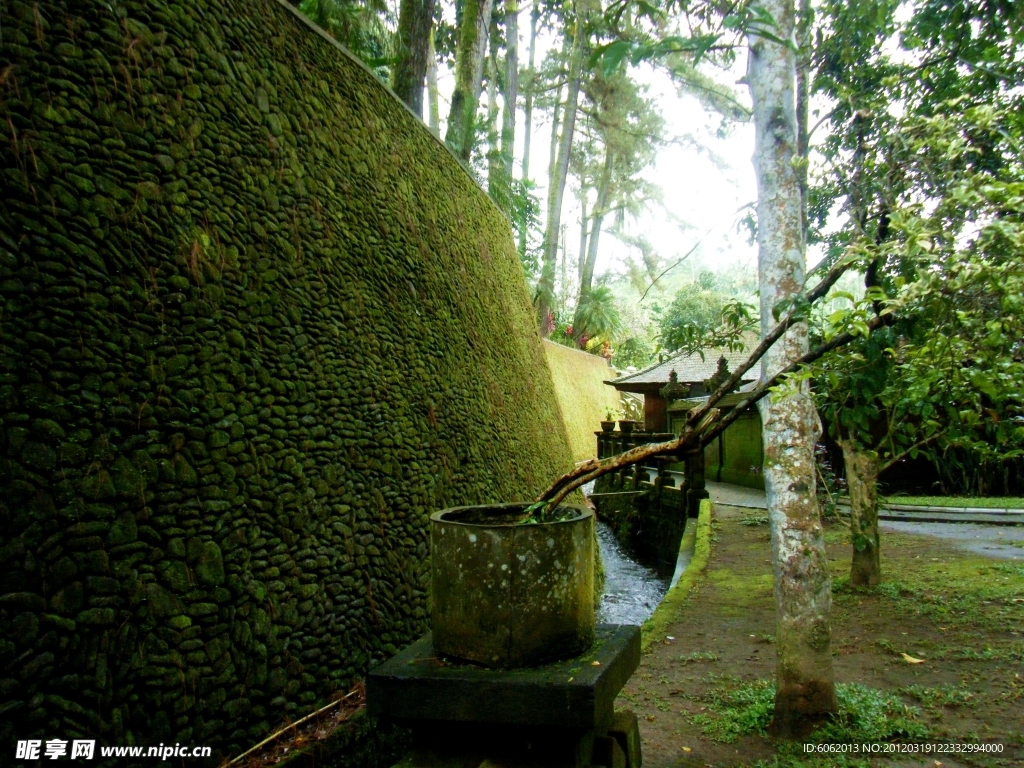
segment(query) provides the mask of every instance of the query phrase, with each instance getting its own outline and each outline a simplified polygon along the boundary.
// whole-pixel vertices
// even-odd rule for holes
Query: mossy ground
[[[875,590],[857,590],[848,586],[849,546],[841,523],[827,528],[826,537],[834,584],[833,649],[837,681],[845,686],[851,718],[829,726],[833,737],[878,740],[886,733],[897,742],[999,743],[1004,752],[994,755],[945,754],[892,759],[849,756],[805,757],[800,746],[775,743],[762,734],[775,666],[774,619],[768,526],[743,524],[750,512],[718,505],[714,515],[710,564],[706,573],[647,652],[639,668],[617,703],[640,715],[645,768],[696,766],[931,766],[1012,766],[1024,762],[1024,566],[963,554],[941,541],[920,536],[883,533],[883,584]],[[907,663],[905,653],[924,662]]]

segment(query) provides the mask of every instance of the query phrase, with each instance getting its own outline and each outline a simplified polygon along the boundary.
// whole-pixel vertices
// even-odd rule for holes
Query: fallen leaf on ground
[[[918,664],[926,662],[924,659],[916,658],[906,653],[900,653],[901,657],[909,664]]]

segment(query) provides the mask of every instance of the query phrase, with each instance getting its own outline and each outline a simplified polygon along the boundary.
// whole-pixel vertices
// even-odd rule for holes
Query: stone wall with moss
[[[603,382],[616,377],[615,372],[604,358],[545,340],[544,350],[554,384],[556,397],[562,414],[574,460],[581,461],[596,457],[597,447],[595,432],[601,429],[600,422],[605,419],[607,409],[622,411],[621,393]]]
[[[426,629],[427,514],[444,505],[527,499],[572,462],[508,224],[447,151],[371,75],[278,0],[56,0],[46,3],[0,0],[0,173],[0,436],[0,744],[6,753],[14,739],[92,736],[107,744],[199,743],[229,755],[324,700]]]

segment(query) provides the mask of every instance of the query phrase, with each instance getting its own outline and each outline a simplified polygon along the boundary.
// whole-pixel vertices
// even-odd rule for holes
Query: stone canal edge
[[[694,526],[692,518],[688,523],[681,541],[677,569],[673,582],[665,596],[654,612],[643,625],[641,645],[642,651],[646,651],[654,640],[663,637],[667,628],[677,620],[677,615],[682,604],[688,597],[697,580],[705,572],[710,556],[711,532],[711,517],[713,502],[709,499],[703,499],[700,505],[699,514]]]

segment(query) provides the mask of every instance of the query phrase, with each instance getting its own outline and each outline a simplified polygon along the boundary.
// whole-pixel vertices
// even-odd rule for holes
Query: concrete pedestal
[[[613,701],[640,662],[640,629],[634,626],[598,625],[593,646],[581,656],[532,668],[497,671],[436,656],[428,634],[371,672],[367,679],[367,704],[369,715],[393,720],[413,730],[414,750],[395,768],[591,768],[640,768],[639,740],[635,715],[614,712]]]

